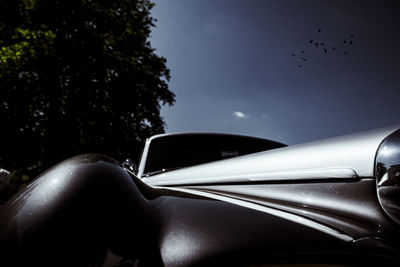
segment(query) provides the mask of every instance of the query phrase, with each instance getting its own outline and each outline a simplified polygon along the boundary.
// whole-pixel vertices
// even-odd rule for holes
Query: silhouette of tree
[[[167,83],[170,77],[165,58],[157,56],[148,39],[155,19],[151,16],[150,11],[154,4],[147,0],[72,0],[64,1],[42,0],[0,0],[0,114],[1,118],[0,145],[0,167],[10,170],[17,170],[32,177],[62,159],[81,153],[104,153],[121,160],[126,156],[138,160],[143,140],[150,135],[164,132],[165,123],[160,116],[161,105],[174,103],[174,94],[169,91]]]

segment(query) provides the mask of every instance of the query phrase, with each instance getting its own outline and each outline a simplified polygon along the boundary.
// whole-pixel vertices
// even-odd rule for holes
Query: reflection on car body
[[[146,143],[137,173],[132,163],[124,164],[125,170],[117,161],[102,155],[81,155],[62,162],[44,173],[10,200],[1,212],[0,223],[0,236],[3,262],[12,265],[36,266],[50,265],[56,260],[63,259],[63,265],[103,265],[107,250],[140,266],[270,266],[286,264],[301,266],[317,264],[321,266],[400,265],[400,201],[399,194],[400,134],[399,126],[387,128],[291,146],[263,139],[221,134],[169,134],[152,137]]]

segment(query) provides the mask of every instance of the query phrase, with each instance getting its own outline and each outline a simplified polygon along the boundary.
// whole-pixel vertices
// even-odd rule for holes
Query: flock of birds
[[[320,49],[323,54],[327,54],[333,52],[340,51],[339,46],[335,45],[330,45],[326,43],[319,41],[311,39],[308,42],[310,46],[314,47],[316,49]],[[349,47],[354,45],[354,34],[350,34],[348,39],[343,39],[344,48],[345,49],[341,51],[346,57],[348,54]],[[308,59],[306,55],[305,49],[301,50],[299,54],[292,54],[292,57],[298,57],[301,61],[301,63],[297,66],[301,68],[302,68],[304,64]],[[316,32],[320,33],[323,31],[319,28]]]

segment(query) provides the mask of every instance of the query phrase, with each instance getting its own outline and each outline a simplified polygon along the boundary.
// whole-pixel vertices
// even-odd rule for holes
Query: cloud
[[[261,112],[260,115],[261,119],[266,119],[267,117],[267,115],[265,113]]]
[[[248,115],[247,115],[240,111],[236,111],[232,113],[233,117],[240,119],[244,119],[248,118]]]

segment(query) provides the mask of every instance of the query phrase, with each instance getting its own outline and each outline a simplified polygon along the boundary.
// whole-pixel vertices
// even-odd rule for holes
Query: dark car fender
[[[14,262],[13,266],[23,263],[52,262],[56,259],[63,259],[64,265],[85,265],[91,262],[102,261],[106,248],[110,248],[118,254],[129,254],[132,258],[155,250],[149,248],[155,240],[151,232],[145,229],[152,229],[147,200],[143,196],[129,174],[121,167],[119,163],[108,157],[101,155],[81,155],[62,162],[42,174],[7,202],[0,215],[0,235],[2,255],[1,261]]]

